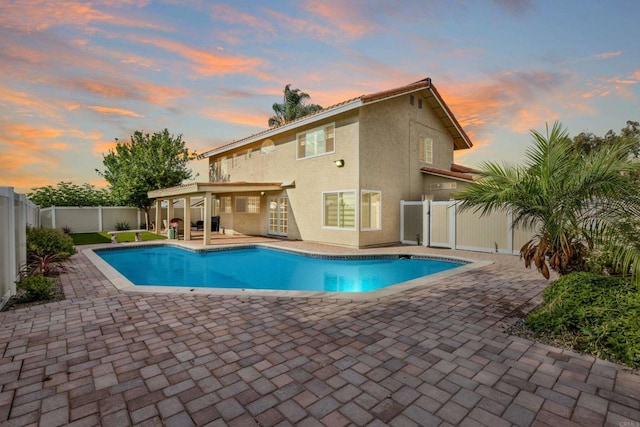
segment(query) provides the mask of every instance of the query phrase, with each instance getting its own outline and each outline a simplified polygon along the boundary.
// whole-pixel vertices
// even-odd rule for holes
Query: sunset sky
[[[114,146],[114,138],[127,141],[136,129],[151,133],[165,128],[182,135],[188,146],[199,153],[266,128],[272,104],[281,100],[283,87],[289,83],[313,96],[311,102],[327,106],[360,95],[404,85],[429,76],[476,146],[456,156],[456,162],[473,167],[486,160],[519,163],[530,140],[529,129],[544,129],[545,123],[560,119],[573,135],[585,130],[603,135],[608,129],[620,130],[627,120],[640,120],[640,1],[560,0],[418,0],[228,1],[168,0],[162,1],[132,0],[72,1],[0,0],[0,186],[11,186],[24,193],[37,186],[54,185],[61,180],[105,186],[95,169],[102,167],[102,155]],[[191,164],[200,181],[206,181],[206,159]]]

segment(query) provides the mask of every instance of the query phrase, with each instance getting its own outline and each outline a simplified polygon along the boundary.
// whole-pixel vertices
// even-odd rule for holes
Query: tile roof
[[[240,139],[236,140],[200,154],[197,158],[201,159],[233,149],[269,136],[278,134],[293,129],[306,123],[311,123],[322,118],[331,116],[360,107],[364,105],[425,89],[429,89],[432,95],[427,101],[438,117],[445,122],[445,126],[453,137],[455,149],[469,148],[473,145],[468,137],[432,83],[431,79],[427,78],[404,86],[391,89],[363,95],[338,103],[283,124],[269,128]]]
[[[465,173],[458,172],[451,170],[449,171],[441,169],[430,167],[421,167],[420,169],[422,173],[439,176],[442,176],[470,182],[475,180],[473,176]]]

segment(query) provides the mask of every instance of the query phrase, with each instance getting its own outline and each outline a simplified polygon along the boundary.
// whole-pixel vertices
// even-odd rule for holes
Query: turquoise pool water
[[[241,248],[217,251],[196,252],[170,246],[147,246],[131,248],[96,250],[98,255],[136,286],[169,286],[304,291],[345,292],[368,292],[463,265],[457,262],[394,255],[377,257],[311,256],[258,247]]]

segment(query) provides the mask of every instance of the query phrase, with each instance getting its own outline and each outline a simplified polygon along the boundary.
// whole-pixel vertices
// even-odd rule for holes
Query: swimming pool
[[[96,254],[136,286],[165,286],[199,288],[253,289],[262,290],[311,291],[356,293],[373,291],[421,277],[462,266],[465,262],[396,255],[364,256],[351,256],[311,255],[259,247],[245,247],[208,251],[193,251],[166,245],[96,250]]]

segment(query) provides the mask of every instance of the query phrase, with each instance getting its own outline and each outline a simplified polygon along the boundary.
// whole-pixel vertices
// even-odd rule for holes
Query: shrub
[[[124,222],[120,222],[116,223],[116,227],[115,225],[117,231],[125,231],[130,229],[130,227],[128,223],[123,221]]]
[[[590,353],[602,358],[611,359],[622,362],[633,368],[640,368],[640,290],[629,280],[622,278],[582,272],[565,275],[548,286],[543,293],[544,306],[528,315],[526,323],[537,334],[548,334],[565,337],[570,337],[575,350]]]
[[[19,282],[17,282],[17,288],[24,291],[23,295],[19,297],[19,302],[27,302],[47,300],[53,297],[54,293],[53,287],[55,283],[55,280],[47,278],[41,275],[35,275],[31,276],[25,277]]]
[[[66,234],[70,234],[72,230],[71,227],[67,226],[63,226],[62,229],[63,233]]]
[[[20,278],[36,275],[50,276],[59,274],[67,269],[66,263],[67,259],[64,255],[56,254],[41,255],[33,254],[29,256],[29,257],[27,262],[21,270],[19,274]]]
[[[27,255],[29,259],[35,256],[43,257],[47,255],[58,255],[63,259],[67,259],[76,252],[72,238],[58,230],[46,228],[34,228],[28,227],[26,235],[27,247]]]

